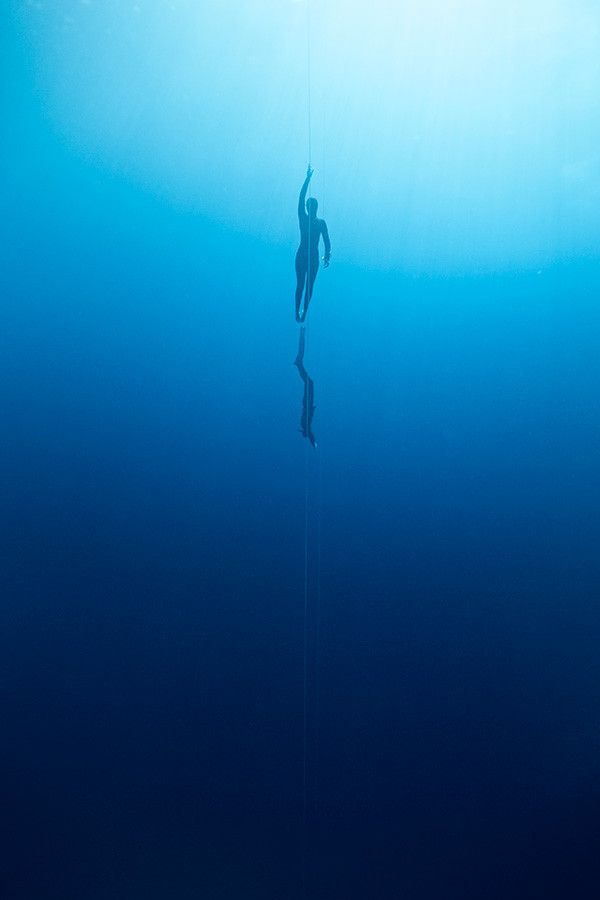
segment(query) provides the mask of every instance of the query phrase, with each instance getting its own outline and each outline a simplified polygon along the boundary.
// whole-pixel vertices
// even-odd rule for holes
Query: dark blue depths
[[[307,367],[315,381],[317,451],[297,431],[303,388],[292,365],[298,341],[293,316],[293,258],[285,250],[179,210],[75,157],[39,116],[17,115],[4,149],[0,394],[2,398],[2,733],[5,897],[87,900],[157,898],[302,897],[302,683],[305,487],[308,482],[309,524],[307,897],[514,898],[587,897],[597,880],[598,732],[598,538],[600,534],[598,455],[598,266],[590,261],[511,276],[437,280],[335,266],[319,275],[309,325]]]

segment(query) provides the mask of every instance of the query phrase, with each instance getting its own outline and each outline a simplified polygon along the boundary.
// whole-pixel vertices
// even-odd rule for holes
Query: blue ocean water
[[[537,898],[590,896],[597,881],[598,755],[599,440],[600,120],[599,7],[587,1],[344,3],[339,0],[179,0],[15,2],[2,9],[3,98],[0,377],[2,408],[2,687],[6,897],[87,900],[177,898]],[[306,368],[315,382],[315,451],[299,432],[303,385],[293,364],[300,336],[293,309],[297,197],[307,165],[309,52],[313,188],[333,240],[332,266],[319,272],[307,324]]]

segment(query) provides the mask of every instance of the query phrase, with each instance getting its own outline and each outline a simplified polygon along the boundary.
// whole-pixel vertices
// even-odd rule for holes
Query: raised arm
[[[298,207],[298,214],[299,218],[305,217],[307,215],[306,210],[306,195],[313,172],[312,168],[309,166],[307,170],[307,174],[299,194]]]
[[[325,221],[323,219],[322,222],[321,231],[324,243],[325,250],[324,261],[324,266],[328,268],[331,254],[331,244],[327,226]]]

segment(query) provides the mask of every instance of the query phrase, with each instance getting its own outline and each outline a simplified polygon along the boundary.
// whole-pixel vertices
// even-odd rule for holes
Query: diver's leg
[[[309,305],[311,300],[315,282],[319,267],[318,256],[316,260],[311,260],[308,275],[304,301],[304,307],[301,321],[305,321]]]
[[[300,321],[300,308],[302,300],[302,296],[304,289],[306,277],[306,264],[302,254],[299,251],[296,255],[295,264],[296,276],[297,282],[295,296],[295,303],[296,321]]]

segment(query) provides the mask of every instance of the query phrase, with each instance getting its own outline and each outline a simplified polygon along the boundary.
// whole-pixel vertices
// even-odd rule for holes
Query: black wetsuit
[[[327,226],[324,220],[308,214],[306,210],[306,195],[310,178],[307,176],[300,192],[298,204],[298,215],[301,239],[296,255],[295,263],[297,282],[295,300],[297,321],[304,321],[312,295],[314,284],[319,267],[319,240],[322,235],[325,247],[325,258],[327,263],[331,250],[331,246]],[[300,316],[300,308],[304,291],[304,306],[302,316]]]

